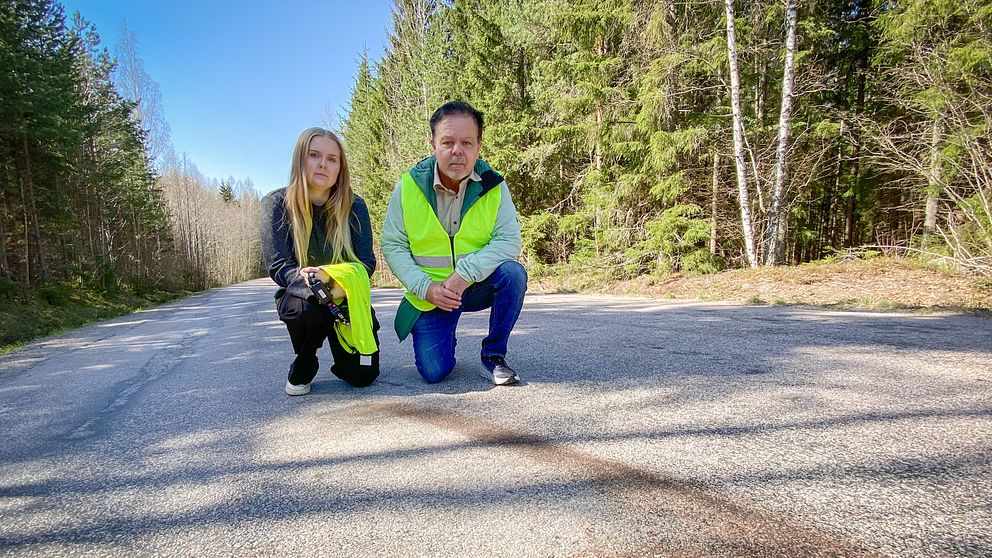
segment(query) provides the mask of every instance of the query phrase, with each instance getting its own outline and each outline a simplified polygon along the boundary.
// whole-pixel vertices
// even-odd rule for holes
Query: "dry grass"
[[[799,266],[735,270],[701,276],[686,276],[676,275],[665,277],[643,276],[631,280],[608,281],[588,273],[571,273],[530,278],[531,292],[580,292],[647,296],[660,298],[714,300],[756,304],[796,304],[848,308],[983,311],[992,310],[992,279],[961,274],[926,266],[912,259],[879,257],[866,260],[852,259],[833,262],[818,262]]]

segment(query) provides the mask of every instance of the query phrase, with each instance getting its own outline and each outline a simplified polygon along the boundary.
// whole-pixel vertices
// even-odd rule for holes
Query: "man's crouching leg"
[[[455,365],[455,348],[456,344],[455,331],[461,312],[460,308],[450,312],[439,309],[435,309],[431,311],[422,313],[413,327],[412,332],[415,355],[415,360],[418,371],[425,381],[432,384],[441,381],[451,373]]]
[[[524,267],[516,261],[506,261],[499,265],[495,271],[483,282],[479,286],[481,298],[473,293],[465,298],[479,299],[466,301],[466,311],[474,311],[491,305],[491,310],[488,336],[482,342],[482,357],[500,356],[504,358],[507,353],[507,346],[510,335],[520,315],[527,286],[528,277]]]

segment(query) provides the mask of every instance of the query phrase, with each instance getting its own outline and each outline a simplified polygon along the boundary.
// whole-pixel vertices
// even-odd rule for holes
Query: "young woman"
[[[363,387],[372,383],[379,375],[378,323],[369,301],[369,278],[377,265],[372,247],[372,234],[368,210],[364,200],[351,191],[348,167],[342,143],[331,131],[311,127],[300,134],[294,148],[289,185],[263,197],[261,230],[262,252],[270,276],[279,287],[275,295],[279,318],[286,324],[296,356],[290,367],[285,390],[288,395],[306,395],[319,368],[317,351],[328,339],[334,363],[330,372],[353,386]],[[319,303],[310,288],[310,276],[322,281],[350,319],[348,325],[336,321],[327,306]]]

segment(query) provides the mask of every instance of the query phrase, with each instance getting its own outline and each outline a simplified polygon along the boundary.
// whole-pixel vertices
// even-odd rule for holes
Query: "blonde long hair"
[[[348,221],[353,201],[353,197],[348,166],[343,144],[333,132],[317,127],[304,130],[299,136],[294,149],[290,178],[285,197],[288,217],[292,228],[295,255],[301,268],[309,265],[308,254],[313,218],[309,193],[309,185],[306,174],[306,162],[310,144],[313,138],[319,136],[325,137],[335,142],[340,150],[340,167],[336,183],[331,190],[331,194],[327,202],[334,210],[325,212],[326,232],[325,245],[331,247],[332,263],[340,263],[346,261],[359,261],[352,247],[351,231]]]

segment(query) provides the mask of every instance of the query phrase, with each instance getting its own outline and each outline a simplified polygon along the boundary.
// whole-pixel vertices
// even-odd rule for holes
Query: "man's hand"
[[[465,290],[468,286],[468,282],[456,272],[452,272],[442,284],[445,288],[454,293],[460,298]]]
[[[461,304],[461,300],[460,295],[453,292],[447,288],[442,284],[438,282],[432,282],[426,294],[426,300],[445,311],[450,311],[458,308]]]

